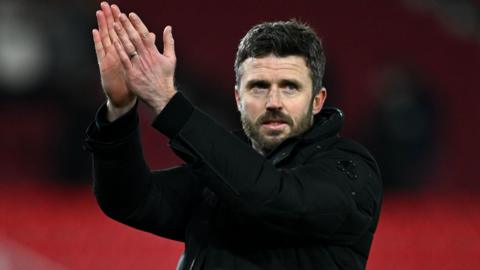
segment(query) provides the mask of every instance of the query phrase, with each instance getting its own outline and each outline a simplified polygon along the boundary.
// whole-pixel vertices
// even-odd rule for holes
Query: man
[[[103,87],[108,101],[98,110],[95,122],[87,130],[86,146],[93,153],[94,169],[94,189],[99,205],[108,216],[127,225],[167,238],[185,242],[185,253],[179,265],[179,269],[364,269],[378,220],[382,196],[380,176],[375,160],[363,147],[338,135],[344,117],[338,109],[322,109],[327,94],[322,82],[325,60],[321,43],[312,29],[295,21],[264,23],[253,27],[240,43],[235,64],[236,79],[235,96],[245,134],[239,136],[229,133],[208,116],[197,109],[174,88],[175,52],[171,26],[167,26],[163,33],[164,53],[157,51],[154,38],[136,14],[123,15],[117,6],[102,3],[97,15],[99,27],[93,33]],[[185,162],[183,166],[151,172],[144,161],[139,140],[136,106],[138,100],[148,105],[156,115],[152,126],[170,138],[170,146]]]

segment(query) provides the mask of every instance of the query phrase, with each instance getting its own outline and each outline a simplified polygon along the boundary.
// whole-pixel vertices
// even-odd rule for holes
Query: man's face
[[[252,141],[254,148],[264,154],[270,151],[287,138],[303,133],[312,125],[313,115],[320,111],[326,96],[326,91],[323,87],[316,96],[312,98],[312,82],[309,69],[303,57],[297,56],[278,57],[273,55],[259,58],[248,58],[242,64],[240,69],[242,73],[239,88],[236,89],[235,94],[237,105],[241,115],[242,125],[245,132]]]

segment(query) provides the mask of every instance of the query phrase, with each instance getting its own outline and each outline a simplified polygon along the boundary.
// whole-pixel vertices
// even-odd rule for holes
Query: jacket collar
[[[337,135],[341,130],[343,126],[344,120],[344,115],[342,111],[338,108],[332,107],[324,108],[314,117],[314,123],[311,128],[304,133],[299,136],[301,138],[307,141],[312,140],[316,140],[333,136]]]
[[[332,108],[323,108],[318,114],[314,116],[314,122],[311,128],[305,132],[297,136],[289,138],[284,141],[269,153],[266,157],[273,160],[274,164],[277,164],[288,157],[295,147],[300,144],[309,144],[323,140],[338,135],[343,125],[343,113],[340,109],[331,107]]]

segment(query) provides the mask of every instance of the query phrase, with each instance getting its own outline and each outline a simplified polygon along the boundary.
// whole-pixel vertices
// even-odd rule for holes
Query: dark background
[[[250,27],[263,21],[297,19],[309,23],[324,41],[327,57],[326,86],[328,90],[328,105],[340,107],[344,111],[346,120],[343,135],[360,141],[374,153],[383,171],[386,194],[381,218],[367,269],[479,269],[480,237],[479,129],[480,113],[478,84],[480,61],[480,0],[436,0],[252,1],[114,1],[125,11],[136,11],[158,38],[157,44],[161,48],[161,34],[166,23],[172,25],[177,55],[177,85],[195,104],[230,129],[240,128],[233,95],[234,80],[233,63],[238,42]],[[173,269],[184,245],[130,229],[110,220],[100,212],[91,193],[90,156],[81,149],[84,132],[103,99],[90,30],[96,26],[95,14],[99,1],[68,1],[0,0],[0,214],[0,269]],[[168,148],[166,138],[150,127],[152,116],[145,107],[141,107],[142,138],[148,162],[156,170],[181,163]]]

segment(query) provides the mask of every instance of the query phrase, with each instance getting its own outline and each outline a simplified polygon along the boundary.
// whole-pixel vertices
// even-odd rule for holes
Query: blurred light
[[[65,270],[66,268],[44,256],[36,251],[30,248],[12,240],[13,239],[7,239],[4,237],[0,237],[0,269],[5,270],[31,269],[42,270]]]
[[[22,13],[21,4],[10,1],[2,1],[0,5],[0,82],[3,86],[2,91],[6,91],[10,94],[19,95],[34,90],[36,85],[47,75],[50,64],[50,60],[47,40],[42,33],[41,28],[36,25],[24,11]]]

